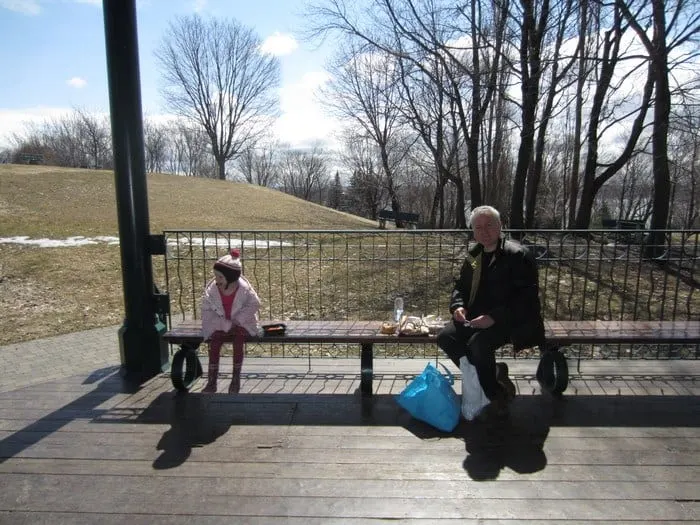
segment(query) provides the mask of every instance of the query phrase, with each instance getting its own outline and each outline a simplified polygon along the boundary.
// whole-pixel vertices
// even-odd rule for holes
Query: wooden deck
[[[165,374],[132,391],[121,383],[115,367],[0,393],[0,524],[173,524],[288,523],[311,524],[404,522],[417,523],[697,523],[700,519],[700,363],[696,361],[583,362],[580,374],[574,374],[563,401],[539,394],[533,360],[508,361],[519,391],[509,421],[503,424],[463,423],[451,434],[444,434],[412,419],[392,399],[425,364],[425,360],[375,360],[375,395],[367,401],[356,392],[360,381],[357,359],[247,359],[240,396],[201,393],[175,394]],[[219,387],[226,390],[226,368]]]

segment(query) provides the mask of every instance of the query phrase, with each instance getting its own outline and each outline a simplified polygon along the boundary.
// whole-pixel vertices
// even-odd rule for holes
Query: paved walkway
[[[12,363],[11,367],[6,369],[12,372],[0,374],[0,392],[6,392],[32,385],[86,373],[94,373],[109,367],[118,367],[120,363],[118,332],[118,325],[19,343],[0,346],[0,358],[5,363]]]

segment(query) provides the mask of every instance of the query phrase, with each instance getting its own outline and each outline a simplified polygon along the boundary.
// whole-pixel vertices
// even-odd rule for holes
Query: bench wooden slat
[[[286,325],[286,333],[282,336],[249,336],[245,339],[250,342],[275,343],[418,343],[430,342],[431,338],[427,336],[405,336],[387,335],[380,332],[382,321],[355,321],[303,320],[291,321],[283,321]],[[201,321],[185,321],[172,328],[164,334],[164,340],[172,343],[191,342],[201,342]]]
[[[612,344],[637,343],[700,343],[700,321],[565,321],[547,320],[545,324],[545,336],[548,342],[559,344],[584,344],[607,343]],[[435,336],[408,336],[386,335],[380,333],[382,321],[358,321],[299,320],[285,322],[287,327],[285,336],[249,336],[246,341],[268,343],[387,343],[410,344],[435,342]],[[197,320],[181,322],[163,334],[164,340],[173,344],[201,342],[201,322]]]
[[[680,321],[545,321],[545,336],[547,340],[561,344],[606,343],[614,344],[621,343],[700,343],[700,321],[692,321],[682,320]]]

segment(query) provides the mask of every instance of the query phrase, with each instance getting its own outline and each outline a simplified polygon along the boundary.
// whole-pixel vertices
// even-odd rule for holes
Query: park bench
[[[646,222],[642,220],[602,219],[602,227],[606,229],[616,230],[613,236],[616,240],[626,243],[635,243],[640,244],[644,241]]]
[[[43,164],[44,160],[43,154],[33,154],[23,153],[18,156],[20,162],[26,164],[32,165],[36,165]]]
[[[392,210],[383,209],[379,211],[378,217],[379,229],[386,229],[386,221],[398,221],[407,224],[409,229],[416,229],[420,218],[419,214],[404,212],[397,213]]]
[[[550,320],[545,322],[545,342],[540,347],[541,355],[536,375],[542,389],[556,395],[563,394],[568,384],[568,366],[561,349],[571,345],[592,344],[700,344],[700,321],[562,321]],[[347,343],[360,345],[360,392],[367,396],[372,394],[373,368],[373,347],[374,343],[414,344],[435,343],[435,335],[386,335],[381,333],[382,321],[285,321],[286,327],[284,335],[259,335],[247,337],[248,342],[277,344],[286,343]],[[200,320],[182,322],[168,330],[163,337],[166,342],[181,346],[173,356],[171,378],[174,387],[180,391],[187,391],[195,380],[202,375],[202,369],[195,351],[202,342]]]

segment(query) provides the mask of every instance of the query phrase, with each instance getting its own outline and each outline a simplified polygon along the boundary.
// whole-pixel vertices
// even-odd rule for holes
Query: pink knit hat
[[[229,254],[225,255],[217,260],[217,261],[214,265],[214,269],[222,273],[226,277],[229,282],[233,282],[237,280],[242,270],[242,265],[240,259],[240,251],[237,249],[232,249]]]

